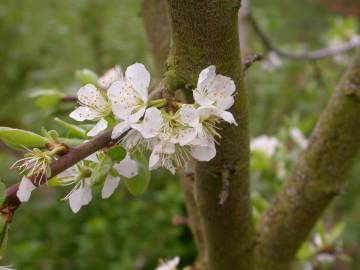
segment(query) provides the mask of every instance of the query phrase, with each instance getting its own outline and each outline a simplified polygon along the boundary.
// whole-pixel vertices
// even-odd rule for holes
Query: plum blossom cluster
[[[109,117],[115,117],[116,123],[112,132],[112,138],[119,140],[129,152],[138,147],[151,151],[149,162],[149,169],[155,169],[162,166],[175,174],[176,167],[186,167],[191,158],[201,161],[209,161],[216,156],[216,139],[220,137],[218,124],[222,121],[237,125],[234,117],[228,110],[234,103],[234,93],[236,89],[234,82],[228,77],[216,73],[216,66],[210,66],[201,71],[196,87],[193,91],[194,104],[188,104],[176,103],[176,108],[168,109],[161,100],[150,100],[149,96],[150,74],[142,64],[137,63],[128,67],[123,75],[119,66],[110,70],[102,77],[98,81],[97,85],[88,84],[78,90],[78,98],[80,105],[69,116],[77,121],[91,120],[97,122],[89,132],[87,136],[94,136],[109,127]]]
[[[28,201],[32,192],[39,183],[46,180],[49,185],[71,187],[70,193],[63,199],[68,201],[72,211],[76,213],[91,201],[93,187],[102,185],[101,195],[103,199],[110,197],[118,186],[122,178],[130,180],[139,174],[139,161],[131,158],[138,153],[150,153],[148,163],[148,170],[164,167],[174,174],[177,167],[186,168],[191,158],[200,161],[209,161],[216,156],[216,144],[221,137],[219,132],[219,123],[223,121],[232,124],[237,125],[233,116],[228,110],[234,103],[235,84],[230,78],[216,73],[215,66],[210,66],[200,72],[196,88],[193,91],[194,104],[187,104],[172,101],[171,107],[167,104],[165,99],[151,99],[149,94],[150,74],[142,64],[137,63],[128,67],[124,74],[119,66],[112,68],[101,77],[94,84],[87,84],[79,89],[77,94],[79,105],[75,110],[70,113],[70,117],[78,122],[89,121],[95,122],[87,132],[87,137],[92,137],[107,129],[112,129],[112,139],[126,149],[126,158],[114,161],[111,157],[109,165],[101,177],[96,177],[100,170],[101,164],[106,160],[107,154],[106,150],[97,152],[58,175],[47,181],[51,175],[50,165],[66,147],[60,144],[50,151],[43,151],[36,148],[32,150],[22,159],[14,164],[20,171],[24,175],[16,195],[22,203]]]

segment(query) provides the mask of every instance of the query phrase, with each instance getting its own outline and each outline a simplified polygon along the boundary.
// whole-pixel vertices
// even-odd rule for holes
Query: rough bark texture
[[[239,125],[238,127],[223,124],[222,137],[216,159],[208,163],[199,163],[196,170],[195,191],[195,199],[198,206],[204,232],[204,238],[207,257],[207,270],[253,270],[253,228],[249,192],[249,151],[247,95],[243,85],[239,45],[238,28],[238,11],[241,1],[235,0],[168,0],[171,29],[171,47],[167,77],[169,87],[173,90],[195,85],[199,72],[204,68],[210,65],[216,65],[217,72],[231,77],[237,85],[236,103],[233,107],[233,112]],[[225,194],[223,203],[220,204],[220,194]]]
[[[167,13],[166,0],[143,0],[142,5],[142,15],[145,23],[145,27],[150,46],[158,74],[158,75],[162,76],[166,70],[166,60],[168,56],[170,47],[170,34],[169,23]]]
[[[257,259],[258,269],[265,270],[287,270],[298,249],[303,242],[318,219],[334,197],[340,193],[352,160],[357,155],[360,144],[360,51],[358,51],[357,57],[348,70],[321,117],[310,139],[309,146],[297,163],[290,178],[286,182],[282,190],[263,217],[260,228],[259,243],[257,250]]]
[[[142,14],[144,19],[146,31],[156,66],[158,75],[163,76],[166,70],[166,63],[170,49],[170,27],[168,17],[168,13],[166,0],[143,0],[142,7]],[[198,254],[197,258],[194,264],[194,269],[202,269],[206,250],[204,246],[203,230],[202,229],[201,221],[198,209],[194,196],[194,174],[190,173],[180,172],[180,181],[184,196],[188,219],[188,224],[192,233]],[[166,85],[165,88],[161,89],[162,92],[166,90]],[[162,93],[160,93],[159,99]]]

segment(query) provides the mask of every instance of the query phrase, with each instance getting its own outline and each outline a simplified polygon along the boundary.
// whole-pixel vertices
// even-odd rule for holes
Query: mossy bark
[[[257,247],[257,270],[289,270],[291,262],[294,258],[298,249],[305,240],[313,226],[334,197],[340,193],[353,159],[358,153],[360,145],[360,51],[358,51],[355,61],[349,68],[320,118],[311,138],[307,149],[299,159],[290,177],[266,213],[264,214],[260,228],[259,243]]]
[[[167,77],[169,88],[172,90],[188,88],[189,97],[191,94],[190,88],[195,86],[200,71],[210,65],[216,65],[218,73],[231,77],[235,81],[237,88],[236,102],[232,109],[239,126],[223,125],[221,132],[222,138],[218,147],[216,158],[210,162],[204,163],[198,163],[195,175],[194,193],[203,231],[206,260],[206,270],[253,270],[253,227],[249,191],[249,148],[247,94],[243,85],[238,32],[238,10],[241,2],[237,0],[168,0],[168,4],[171,30],[171,47],[168,65]]]

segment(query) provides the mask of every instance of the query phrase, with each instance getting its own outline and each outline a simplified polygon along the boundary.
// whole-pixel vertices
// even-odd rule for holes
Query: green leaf
[[[30,97],[35,98],[35,104],[39,107],[43,109],[52,108],[59,104],[61,100],[61,99],[64,95],[60,92],[55,90],[38,90],[40,91],[33,92],[30,96]]]
[[[112,160],[118,163],[119,162],[120,162],[125,158],[126,154],[126,149],[124,147],[120,146],[114,146],[116,147],[112,147],[107,153]]]
[[[78,138],[85,139],[87,138],[86,131],[83,129],[73,124],[71,124],[61,119],[56,117],[54,119],[58,124],[69,132],[69,136]]]
[[[1,180],[0,183],[0,204],[1,206],[6,197],[6,186]]]
[[[114,161],[107,155],[102,156],[104,157],[98,158],[100,159],[95,168],[92,174],[92,177],[94,185],[98,185],[103,183],[104,182],[107,175],[109,174],[113,167],[114,163]]]
[[[19,129],[12,128],[6,127],[0,127],[0,140],[1,140],[6,144],[13,148],[22,150],[25,148],[23,147],[32,148],[41,148],[45,147],[49,140],[46,138],[32,132]]]
[[[75,72],[75,76],[79,81],[80,83],[85,84],[92,84],[97,85],[98,77],[98,75],[94,72],[92,70],[86,69],[80,69],[82,70],[78,70]]]
[[[140,152],[136,152],[135,159],[138,163],[139,168],[138,169],[138,175],[130,179],[125,179],[124,181],[125,185],[130,193],[134,196],[138,196],[144,193],[147,189],[151,178],[151,174],[149,170],[148,161],[146,157],[141,153]]]

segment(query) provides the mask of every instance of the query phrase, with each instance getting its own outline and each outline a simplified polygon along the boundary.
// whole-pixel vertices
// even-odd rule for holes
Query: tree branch
[[[297,53],[293,53],[284,51],[276,46],[265,32],[260,26],[257,21],[254,17],[250,12],[247,16],[249,22],[254,31],[260,39],[264,46],[267,51],[272,51],[276,53],[281,57],[293,60],[308,61],[313,61],[328,57],[334,56],[360,47],[360,38],[357,38],[341,45],[336,48],[324,48],[317,50],[307,52]]]
[[[168,64],[167,80],[170,90],[185,89],[190,85],[195,86],[200,71],[210,65],[216,65],[218,73],[231,77],[235,81],[237,88],[236,102],[232,110],[239,124],[238,128],[223,124],[221,132],[222,139],[215,159],[210,162],[198,163],[195,176],[195,191],[194,196],[203,228],[204,242],[207,258],[205,270],[253,270],[253,229],[249,190],[249,141],[248,128],[247,95],[243,82],[238,33],[238,9],[241,1],[235,0],[199,0],[195,1],[185,0],[168,0],[171,35],[171,49]],[[219,204],[219,197],[225,184],[230,192],[223,204]],[[192,91],[187,91],[190,97]]]
[[[360,146],[360,49],[354,62],[349,68],[320,118],[316,127],[310,139],[309,146],[300,157],[290,177],[285,183],[281,191],[263,216],[259,234],[259,243],[257,249],[257,259],[258,269],[286,270],[290,269],[290,264],[300,246],[306,238],[318,219],[334,197],[340,193],[351,165],[352,161],[357,154]]]
[[[84,143],[78,146],[73,148],[69,148],[66,154],[65,154],[51,164],[51,176],[50,178],[55,176],[74,165],[85,158],[99,150],[107,146],[111,141],[111,135],[112,129],[103,133],[96,137],[92,140]],[[11,215],[12,216],[21,203],[18,198],[16,194],[18,190],[19,184],[14,184],[7,189],[6,193],[6,197],[1,208],[3,212]],[[35,185],[40,185],[47,182],[45,181],[39,181],[39,176],[31,176],[29,177]]]

